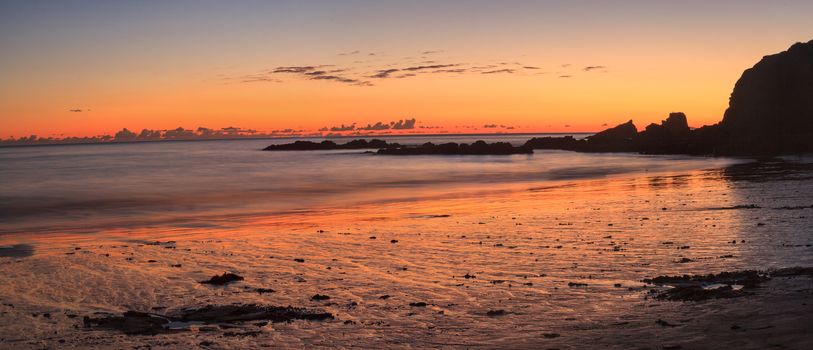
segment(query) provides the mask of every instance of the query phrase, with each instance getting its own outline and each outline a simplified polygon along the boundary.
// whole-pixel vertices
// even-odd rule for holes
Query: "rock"
[[[528,146],[523,146],[515,147],[509,143],[505,142],[497,142],[489,144],[483,141],[477,141],[469,145],[464,143],[459,144],[455,143],[434,144],[430,142],[417,146],[401,146],[378,149],[377,154],[382,155],[500,155],[523,154],[529,154],[533,153],[533,149]]]
[[[753,270],[743,270],[745,271],[726,272],[722,272],[718,274],[696,275],[670,276],[661,276],[650,279],[644,279],[643,282],[659,285],[685,285],[712,284],[731,284],[742,285],[747,288],[752,288],[769,279],[768,274]]]
[[[170,332],[165,326],[170,323],[169,319],[163,316],[135,311],[127,311],[121,316],[113,316],[109,317],[93,318],[86,316],[83,319],[83,323],[86,328],[99,328],[99,329],[120,331],[128,335],[153,335]]]
[[[337,144],[333,141],[327,140],[321,142],[303,141],[299,140],[292,143],[277,145],[270,145],[263,150],[268,151],[298,151],[321,150],[352,149],[378,149],[401,146],[396,143],[391,144],[379,139],[374,139],[369,141],[362,139],[356,139],[343,144]]]
[[[223,335],[225,337],[244,337],[248,336],[255,337],[263,333],[260,331],[251,331],[239,332],[227,331],[229,332],[224,332]]]
[[[508,313],[504,310],[500,309],[496,310],[490,310],[485,314],[490,317],[503,316],[507,314]]]
[[[662,154],[685,153],[688,148],[690,136],[690,131],[685,113],[680,112],[674,112],[669,114],[668,118],[659,125],[653,123],[648,126],[634,138],[635,149],[642,153],[655,154]]]
[[[772,277],[782,277],[805,276],[813,276],[813,267],[791,267],[789,268],[785,268],[769,271],[769,275]]]
[[[616,152],[625,152],[634,151],[634,141],[638,135],[637,127],[634,125],[632,120],[629,120],[628,122],[609,129],[607,129],[594,135],[587,137],[586,148],[594,150],[602,150]]]
[[[221,275],[216,275],[212,277],[206,281],[201,281],[198,283],[204,284],[221,285],[225,285],[232,282],[244,280],[242,276],[237,275],[233,273],[225,273]]]
[[[770,279],[767,273],[751,270],[732,272],[723,272],[718,274],[671,276],[661,276],[651,279],[643,279],[644,282],[662,286],[668,286],[672,287],[662,290],[653,290],[656,299],[672,301],[700,301],[710,299],[741,297],[747,295],[747,290],[751,289]],[[741,286],[741,289],[736,289],[732,286]]]
[[[119,316],[111,316],[95,318],[85,316],[83,322],[85,327],[106,330],[120,331],[129,335],[154,335],[164,333],[182,331],[187,329],[169,329],[170,322],[200,322],[210,324],[230,325],[233,327],[245,322],[259,321],[282,322],[290,322],[294,320],[312,320],[316,321],[332,319],[333,315],[329,313],[309,310],[303,308],[271,306],[252,304],[235,304],[233,305],[210,305],[200,308],[192,308],[184,309],[175,315],[161,315],[132,311],[128,311]],[[253,335],[242,333],[238,335]]]
[[[610,128],[589,137],[587,139],[594,140],[631,140],[637,136],[638,132],[637,128],[631,119],[627,122],[616,126],[617,127]]]
[[[236,304],[232,305],[209,305],[202,308],[184,310],[176,317],[184,322],[195,321],[207,323],[229,323],[267,320],[275,323],[282,322],[289,322],[295,320],[324,320],[333,318],[332,314],[324,312],[312,311],[303,308],[291,307],[269,306],[254,304]]]
[[[756,65],[745,71],[735,85],[729,100],[729,105],[719,126],[726,135],[720,146],[722,154],[778,154],[808,152],[813,151],[813,40],[806,43],[795,43],[787,51],[763,57]]]
[[[655,323],[663,327],[675,327],[678,325],[673,324],[661,319],[659,319],[655,321]]]
[[[534,149],[555,149],[585,152],[635,152],[653,154],[730,155],[775,155],[813,152],[813,40],[806,43],[796,43],[787,51],[765,57],[751,68],[745,71],[735,85],[729,100],[729,105],[720,123],[691,130],[688,125],[686,115],[680,112],[673,112],[660,124],[651,124],[642,131],[635,133],[635,126],[631,121],[603,131],[580,141],[570,136],[533,138],[524,145]]]
[[[535,149],[548,149],[565,150],[583,152],[610,152],[609,148],[606,149],[595,147],[596,149],[589,145],[587,140],[583,139],[576,139],[572,136],[566,136],[562,137],[536,137],[529,140],[523,145]]]
[[[34,253],[34,246],[27,244],[17,244],[10,246],[0,246],[0,257],[4,257],[19,258],[32,256]]]

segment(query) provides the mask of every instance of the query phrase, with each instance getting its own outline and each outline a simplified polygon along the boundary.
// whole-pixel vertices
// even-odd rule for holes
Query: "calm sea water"
[[[804,325],[810,324],[809,278],[793,278],[767,285],[742,298],[695,302],[667,302],[652,299],[641,279],[661,276],[813,265],[811,250],[813,168],[810,158],[762,162],[717,158],[539,151],[532,155],[496,156],[379,156],[358,151],[302,152],[261,152],[268,143],[291,140],[244,140],[234,141],[176,142],[0,149],[0,293],[0,343],[13,348],[198,348],[204,340],[224,349],[285,348],[541,348],[582,349],[588,344],[603,348],[704,348],[760,348],[810,341]],[[82,318],[133,311],[169,314],[206,305],[256,304],[289,305],[330,312],[336,319],[316,322],[246,324],[239,328],[189,324],[189,331],[135,338],[85,327]],[[226,272],[236,273],[245,279],[222,287],[198,283]],[[472,141],[480,137],[443,137],[395,139],[402,143]],[[530,135],[488,137],[522,144]],[[724,336],[709,343],[709,329]],[[330,301],[312,300],[314,294],[329,295]],[[777,344],[776,333],[788,338]],[[731,330],[732,323],[746,331]]]
[[[434,196],[471,196],[483,191],[520,186],[533,187],[556,181],[612,176],[622,174],[714,168],[730,164],[732,160],[674,156],[647,156],[631,154],[583,154],[559,151],[538,151],[532,155],[494,156],[377,156],[356,150],[265,152],[260,149],[270,144],[292,142],[286,139],[111,144],[8,148],[0,149],[0,233],[31,233],[67,230],[93,231],[116,227],[175,225],[205,225],[208,219],[252,215],[271,215],[379,202],[383,204],[414,200]],[[408,144],[440,142],[506,141],[520,145],[533,135],[447,136],[391,137],[387,140]]]

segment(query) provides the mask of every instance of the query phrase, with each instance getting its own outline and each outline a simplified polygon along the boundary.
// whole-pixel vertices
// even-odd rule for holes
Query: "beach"
[[[125,177],[99,175],[98,193],[117,193],[127,200],[98,203],[93,198],[56,190],[70,181],[69,164],[31,186],[45,186],[41,198],[29,198],[29,210],[4,215],[0,255],[0,348],[321,348],[614,348],[671,349],[776,347],[798,349],[813,346],[810,275],[775,276],[733,298],[675,301],[658,299],[652,290],[662,288],[641,280],[655,277],[813,266],[810,230],[813,225],[813,166],[807,158],[797,157],[758,162],[746,159],[600,154],[542,151],[529,156],[424,157],[413,161],[353,152],[296,152],[274,155],[257,151],[258,140],[221,143],[191,142],[152,155],[154,145],[101,145],[76,158],[74,165],[88,171],[87,162],[98,162],[98,172],[118,170],[105,156],[149,166],[151,160],[176,152],[179,162],[196,161],[188,173],[152,173],[153,192]],[[282,322],[180,322],[170,331],[147,335],[130,335],[83,321],[135,311],[169,316],[190,308],[235,304],[288,305],[331,314],[331,319]],[[227,151],[236,149],[259,164],[266,157],[314,157],[330,163],[307,162],[307,167],[265,174]],[[16,170],[48,168],[47,153],[27,154],[4,150],[3,157],[17,157]],[[244,278],[224,285],[199,283],[227,272]],[[219,183],[216,175],[189,176],[224,166],[234,178]],[[7,190],[1,194],[8,200],[19,194]],[[35,152],[76,152],[69,148]]]

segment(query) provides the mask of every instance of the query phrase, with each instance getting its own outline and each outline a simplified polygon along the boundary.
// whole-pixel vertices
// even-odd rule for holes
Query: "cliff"
[[[813,151],[813,40],[806,43],[796,43],[786,51],[777,54],[766,56],[751,68],[745,71],[735,85],[729,101],[729,106],[718,126],[724,134],[719,145],[719,152],[726,154],[778,154],[808,152]]]
[[[655,154],[732,155],[754,156],[775,155],[813,152],[813,41],[795,44],[786,51],[765,57],[751,68],[745,71],[735,85],[728,106],[721,123],[690,130],[685,114],[679,112],[673,113],[660,124],[651,124],[639,133],[631,121],[601,132],[584,140],[577,140],[571,137],[551,137],[530,139],[526,145],[538,149],[560,149],[587,152],[635,152]]]

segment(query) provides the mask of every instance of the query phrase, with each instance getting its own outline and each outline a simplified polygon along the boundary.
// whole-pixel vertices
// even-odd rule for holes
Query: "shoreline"
[[[0,327],[0,337],[20,348],[37,348],[45,344],[68,348],[130,347],[135,346],[241,348],[268,345],[283,347],[333,346],[392,347],[535,347],[582,348],[585,344],[627,347],[710,348],[724,346],[758,348],[770,345],[810,344],[811,338],[799,329],[810,320],[810,277],[776,278],[744,297],[693,302],[660,301],[649,298],[643,279],[657,276],[813,265],[809,236],[798,228],[810,225],[813,197],[797,190],[811,184],[804,169],[790,170],[788,177],[768,169],[769,181],[760,178],[759,167],[740,167],[736,176],[723,170],[694,171],[681,174],[653,174],[582,181],[576,185],[499,193],[483,197],[439,198],[390,206],[372,205],[310,216],[197,228],[147,228],[111,232],[104,239],[92,235],[62,236],[48,250],[25,257],[0,258],[0,271],[10,282],[0,288],[0,305],[0,319],[15,319]],[[119,314],[128,310],[170,315],[185,307],[242,304],[290,305],[333,314],[334,320],[239,325],[238,329],[193,325],[192,331],[146,336],[129,336],[113,331],[83,328],[82,317],[106,317],[95,312]],[[245,278],[219,287],[198,283],[227,271]],[[25,331],[30,340],[12,336]],[[311,300],[316,295],[328,296],[327,300]],[[709,339],[707,329],[719,329]]]

